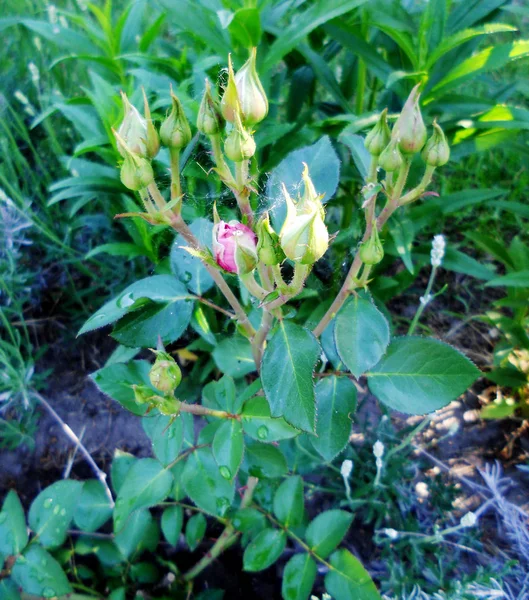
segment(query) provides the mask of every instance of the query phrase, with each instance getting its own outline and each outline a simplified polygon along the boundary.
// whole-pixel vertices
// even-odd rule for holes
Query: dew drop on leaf
[[[268,428],[264,425],[262,425],[262,426],[258,428],[257,433],[258,438],[263,440],[268,438],[268,434],[269,434]]]
[[[222,477],[228,480],[231,478],[231,471],[228,467],[223,465],[219,469],[219,471]]]

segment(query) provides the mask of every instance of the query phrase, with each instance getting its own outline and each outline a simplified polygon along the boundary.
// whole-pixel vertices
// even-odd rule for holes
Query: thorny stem
[[[400,200],[399,205],[402,206],[406,204],[410,203],[416,200],[423,194],[430,183],[435,170],[435,166],[427,165],[425,172],[420,182],[417,187],[410,191],[405,194]]]
[[[252,349],[257,369],[260,369],[262,358],[264,351],[264,345],[267,336],[273,323],[274,316],[265,308],[263,312],[262,320],[260,328],[252,340]]]
[[[240,420],[240,415],[230,413],[226,411],[211,409],[203,405],[194,403],[188,404],[184,402],[179,401],[179,405],[177,413],[184,412],[190,413],[196,415],[206,416],[210,416],[222,419],[233,419]]]
[[[197,576],[226,549],[234,543],[239,535],[239,531],[238,533],[230,521],[221,535],[206,555],[193,567],[182,576],[185,581],[191,581]],[[246,489],[240,504],[240,508],[247,508],[252,501],[254,490],[258,483],[259,479],[251,476],[248,479]]]
[[[245,160],[235,164],[236,182],[236,188],[232,189],[237,201],[237,203],[242,214],[246,219],[249,226],[251,226],[253,222],[253,212],[249,201],[250,195],[250,190],[248,186],[249,180],[249,160]]]
[[[229,167],[224,158],[221,145],[221,137],[219,133],[215,135],[209,136],[214,161],[216,165],[217,171],[222,181],[231,188],[235,186],[235,181]]]
[[[180,173],[180,155],[179,150],[171,147],[169,151],[170,153],[171,181],[171,202],[182,196]]]
[[[86,448],[78,437],[69,426],[61,418],[47,401],[47,400],[37,393],[34,393],[36,399],[40,402],[59,424],[61,428],[66,435],[82,453],[97,478],[103,486],[111,507],[114,507],[114,502],[111,491],[106,481],[107,476],[98,466]]]
[[[349,296],[349,295],[357,286],[355,280],[358,275],[363,263],[358,251],[342,286],[335,299],[327,311],[313,331],[313,333],[316,337],[320,336],[337,313]],[[376,227],[380,231],[383,226],[399,205],[399,200],[406,182],[409,171],[411,160],[406,157],[400,170],[398,178],[392,193],[388,201],[376,220]],[[372,229],[367,221],[362,243],[368,239]],[[373,157],[370,169],[370,177],[373,172],[372,166],[376,159]],[[375,209],[376,198],[372,199],[373,210]],[[376,166],[375,168],[375,178],[376,176]]]
[[[251,294],[260,300],[263,300],[267,296],[269,292],[259,285],[256,280],[253,271],[244,275],[240,275],[239,277],[242,282]]]
[[[166,206],[166,202],[159,190],[155,182],[152,182],[147,188],[157,207],[162,213]]]

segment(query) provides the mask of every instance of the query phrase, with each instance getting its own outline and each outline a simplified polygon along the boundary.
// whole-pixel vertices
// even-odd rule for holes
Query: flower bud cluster
[[[419,84],[414,87],[405,103],[403,108],[395,123],[391,132],[387,123],[387,108],[382,112],[376,124],[366,137],[364,143],[366,148],[372,156],[378,157],[378,165],[388,172],[397,171],[403,163],[403,157],[410,157],[422,150],[421,157],[427,165],[434,168],[442,166],[448,162],[450,154],[449,147],[445,136],[440,126],[434,121],[433,126],[434,130],[432,135],[427,141],[427,132],[419,105],[420,95]]]

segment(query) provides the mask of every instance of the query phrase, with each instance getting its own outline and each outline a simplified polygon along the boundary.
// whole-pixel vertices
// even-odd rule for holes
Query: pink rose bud
[[[227,271],[241,275],[251,272],[255,267],[258,261],[257,252],[257,236],[250,228],[235,220],[229,222],[221,221],[217,222],[213,229],[213,252],[217,264]]]

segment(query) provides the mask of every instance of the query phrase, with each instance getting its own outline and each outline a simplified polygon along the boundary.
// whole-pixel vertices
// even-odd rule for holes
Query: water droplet
[[[224,497],[219,497],[216,502],[219,514],[222,516],[225,514],[228,509],[230,505],[230,503],[228,499]]]
[[[51,598],[57,595],[54,589],[50,587],[45,587],[42,591],[42,595],[46,598]]]
[[[132,293],[128,292],[130,293],[125,294],[117,299],[116,303],[119,308],[126,308],[131,306],[135,301]]]
[[[60,511],[60,515],[63,516],[67,515],[66,514],[66,509],[62,508]]]
[[[59,514],[61,507],[58,505],[56,505],[53,509],[53,511],[52,511],[54,515],[55,515]]]
[[[53,502],[53,500],[52,498],[49,498],[45,499],[43,504],[44,508],[50,508]]]
[[[228,480],[231,478],[231,471],[228,467],[223,465],[224,466],[220,466],[219,471],[222,477]]]
[[[262,425],[262,426],[258,428],[257,433],[258,438],[263,440],[268,438],[268,434],[269,434],[268,428],[264,425]]]

